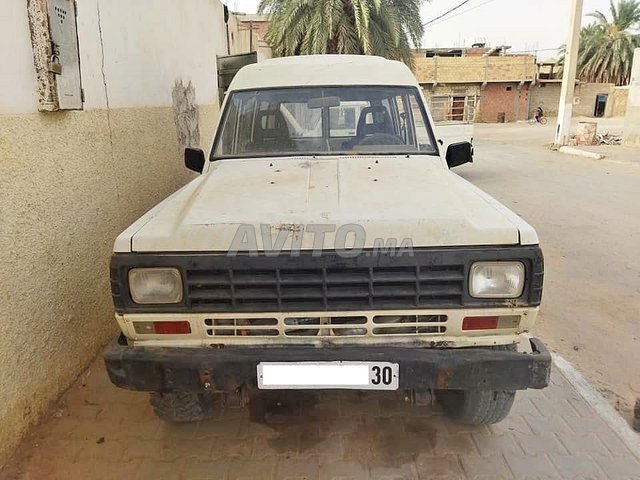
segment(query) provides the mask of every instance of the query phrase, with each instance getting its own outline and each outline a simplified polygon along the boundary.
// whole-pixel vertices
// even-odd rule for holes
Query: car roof
[[[323,86],[342,85],[381,85],[418,86],[416,79],[409,68],[403,62],[388,60],[382,57],[363,55],[304,55],[270,59],[246,66],[239,70],[229,87],[228,91],[262,88],[269,88],[319,85]]]

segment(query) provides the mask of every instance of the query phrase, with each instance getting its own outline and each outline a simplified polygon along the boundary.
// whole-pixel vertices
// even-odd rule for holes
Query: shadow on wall
[[[172,101],[175,123],[177,131],[178,141],[183,147],[194,147],[198,148],[200,145],[199,112],[196,102],[195,89],[191,81],[185,86],[182,80],[178,79],[174,84],[172,91]]]

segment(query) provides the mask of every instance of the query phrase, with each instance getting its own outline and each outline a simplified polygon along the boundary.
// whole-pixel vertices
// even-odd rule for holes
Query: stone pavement
[[[25,440],[13,459],[0,475],[1,480],[173,479],[177,480],[360,479],[390,480],[411,479],[523,479],[527,478],[640,479],[640,461],[613,430],[582,398],[556,367],[553,373],[551,386],[545,390],[519,392],[511,415],[500,424],[488,427],[470,427],[457,425],[444,417],[439,409],[413,406],[398,400],[394,393],[325,392],[320,396],[298,392],[278,402],[272,399],[262,404],[268,413],[265,418],[251,418],[253,410],[227,407],[218,418],[198,424],[174,425],[164,423],[154,417],[146,394],[124,391],[111,386],[99,358],[69,390],[44,422]]]

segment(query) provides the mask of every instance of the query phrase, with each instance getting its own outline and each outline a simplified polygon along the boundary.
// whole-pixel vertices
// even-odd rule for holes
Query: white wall
[[[171,97],[167,89],[179,77],[187,81],[191,80],[196,88],[196,104],[216,104],[217,97],[216,54],[223,54],[226,49],[226,37],[222,22],[218,23],[212,22],[211,18],[222,18],[224,6],[217,0],[192,0],[185,2],[170,0],[135,1],[127,0],[85,0],[78,3],[78,28],[83,86],[86,100],[85,108],[105,108],[105,102],[101,63],[102,57],[101,46],[104,50],[104,73],[107,79],[107,88],[110,106],[114,108],[123,107],[164,106],[171,105]],[[102,45],[97,27],[98,7],[102,34]],[[153,72],[153,82],[149,81],[149,73]]]
[[[212,18],[222,19],[223,7],[219,0],[191,0],[187,3],[174,0],[82,0],[77,2],[78,35],[82,84],[85,94],[84,110],[106,108],[105,83],[106,79],[109,106],[113,108],[171,106],[171,86],[178,77],[195,85],[197,104],[217,104],[216,54],[226,54],[226,33],[222,22],[211,22]],[[0,114],[37,112],[36,83],[25,0],[2,0],[2,14],[0,18],[0,61],[8,67],[0,67]]]
[[[0,60],[6,66],[0,67],[0,114],[33,112],[37,110],[36,79],[33,61],[26,5],[26,0],[2,0],[2,4],[0,16]]]

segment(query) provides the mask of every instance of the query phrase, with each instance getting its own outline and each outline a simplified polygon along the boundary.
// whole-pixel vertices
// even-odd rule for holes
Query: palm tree
[[[420,17],[420,8],[425,0],[261,0],[258,12],[269,14],[270,22],[265,39],[272,47],[276,56],[331,53],[344,54],[370,54],[403,61],[409,65],[413,65],[411,46],[419,46],[424,30]]]
[[[640,47],[640,35],[637,31],[640,27],[640,2],[636,0],[618,0],[617,6],[610,0],[610,8],[611,22],[601,10],[593,12],[587,15],[596,18],[595,22],[582,28],[580,36],[577,75],[580,80],[592,82],[613,83],[617,85],[627,85],[630,80],[634,49]],[[564,57],[564,47],[560,53]]]

